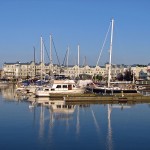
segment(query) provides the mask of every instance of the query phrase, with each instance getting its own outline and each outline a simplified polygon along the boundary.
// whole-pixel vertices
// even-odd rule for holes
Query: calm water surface
[[[26,100],[19,100],[14,96],[13,89],[7,89],[1,89],[0,92],[0,149],[4,150],[8,150],[12,149],[17,150],[63,150],[61,149],[70,150],[82,149],[91,150],[150,150],[150,104],[118,105],[114,104],[112,105],[95,104],[85,105],[75,105],[72,113],[66,112],[59,113],[54,112],[51,108],[39,105],[37,105],[33,108],[29,108],[30,103]]]

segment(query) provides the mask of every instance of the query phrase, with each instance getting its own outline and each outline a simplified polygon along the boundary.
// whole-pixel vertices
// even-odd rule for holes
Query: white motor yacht
[[[85,89],[86,88],[80,87],[78,87],[75,82],[74,80],[53,80],[51,84],[51,85],[43,87],[37,88],[36,93],[35,91],[35,95],[36,97],[49,96],[52,94],[71,94],[80,93],[84,93]]]

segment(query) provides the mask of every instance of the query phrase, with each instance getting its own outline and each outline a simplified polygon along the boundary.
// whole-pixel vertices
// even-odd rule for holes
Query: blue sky
[[[63,62],[68,45],[70,46],[69,64],[73,65],[77,63],[77,45],[80,44],[80,65],[84,64],[84,59],[86,56],[86,61],[88,65],[96,65],[96,64],[102,45],[112,17],[113,17],[115,22],[114,25],[113,48],[112,63],[117,64],[125,64],[129,65],[136,64],[143,64],[147,65],[150,61],[150,10],[150,0],[73,0],[1,0],[0,5],[0,66],[2,66],[4,62],[31,62],[34,58],[34,53],[33,46],[35,47],[36,57],[36,62],[40,62],[40,36],[42,36],[45,42],[46,48],[49,54],[49,36],[52,35],[61,65]],[[98,65],[102,65],[108,61],[109,54],[108,52],[110,39],[108,38],[103,51],[103,52]],[[53,63],[58,63],[57,61],[55,52],[53,47]],[[48,57],[45,51],[45,62],[49,62]]]

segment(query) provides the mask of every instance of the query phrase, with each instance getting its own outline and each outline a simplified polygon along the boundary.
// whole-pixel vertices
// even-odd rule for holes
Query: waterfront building
[[[147,79],[150,80],[150,62],[147,67]]]
[[[4,70],[0,69],[0,78],[2,75],[3,71]]]
[[[3,68],[3,77],[8,79],[12,79],[16,78],[16,79],[20,78],[24,79],[30,77],[28,76],[33,77],[35,76],[35,66],[33,62],[27,63],[23,63],[17,62],[15,63],[4,63]]]
[[[33,78],[38,77],[42,75],[42,76],[49,75],[53,73],[58,74],[60,72],[60,68],[56,65],[46,64],[39,62],[41,63],[34,63],[32,60],[29,64],[29,62],[25,63],[18,62],[14,63],[4,63],[3,68],[3,72],[1,77],[3,77],[9,79],[17,79],[21,78],[22,79]]]
[[[111,67],[111,76],[112,80],[116,80],[114,79],[116,78],[118,74],[124,74],[125,70],[129,68],[130,67],[122,64],[123,65],[119,65],[113,64]],[[105,70],[106,73],[105,76],[108,77],[109,64],[106,64],[105,66],[106,68],[105,67],[106,72]]]
[[[70,66],[66,67],[62,66],[49,64],[39,63],[34,63],[32,60],[29,64],[29,62],[25,63],[18,62],[14,63],[4,63],[3,68],[3,72],[2,76],[5,78],[12,79],[19,79],[19,78],[23,79],[30,78],[34,78],[42,75],[43,77],[46,75],[62,75],[67,76],[72,78],[76,78],[77,77],[81,74],[86,74],[92,76],[92,77],[96,75],[106,76],[107,74],[105,67],[95,66],[89,67],[91,66],[85,65],[87,66],[80,66],[80,67],[76,65],[74,66]]]
[[[148,66],[144,66],[135,65],[131,66],[131,70],[132,70],[134,74],[137,79],[144,79],[144,80],[149,78],[147,78],[147,74]]]
[[[103,76],[107,73],[104,72],[106,71],[104,67],[101,67],[97,66],[91,67],[87,65],[86,66],[82,66],[78,67],[77,65],[73,66],[65,67],[63,68],[64,72],[62,72],[63,75],[68,76],[72,78],[78,77],[80,75],[86,74],[91,76],[93,77],[95,75],[99,75]]]
[[[45,76],[56,75],[63,75],[71,78],[75,78],[79,76],[80,75],[85,75],[83,74],[90,75],[91,77],[98,76],[96,75],[102,76],[105,80],[108,76],[108,74],[109,64],[105,64],[105,66],[87,66],[89,65],[81,66],[76,65],[72,66],[61,66],[54,64],[46,63],[48,64],[42,63],[36,63],[33,61],[25,63],[18,62],[14,63],[4,63],[3,66],[1,74],[1,78],[14,79],[22,79],[31,78],[40,77],[44,78]],[[137,79],[149,79],[150,77],[150,65],[146,66],[136,66],[116,65],[112,65],[111,68],[111,77],[113,81],[117,76],[119,74],[124,74],[125,70],[131,68]]]

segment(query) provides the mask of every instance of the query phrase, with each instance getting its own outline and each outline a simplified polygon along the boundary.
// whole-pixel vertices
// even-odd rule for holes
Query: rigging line
[[[109,26],[109,27],[104,40],[100,53],[98,58],[96,66],[98,66],[99,61],[103,50],[104,46],[106,42],[107,37],[111,26],[111,22]]]
[[[50,58],[47,50],[43,39],[44,48],[45,48],[48,59],[50,60]]]
[[[98,132],[100,128],[97,121],[93,110],[91,109],[93,108],[90,108],[92,113],[92,116],[94,120],[94,123],[97,129]]]
[[[56,56],[60,67],[60,62],[58,56],[54,42],[52,37],[52,42],[55,50]]]
[[[67,65],[66,64],[66,60],[68,49],[65,54],[65,56],[63,62],[63,66]]]
[[[86,60],[86,56],[85,56],[83,61],[83,65],[81,66],[85,67],[87,64]]]

